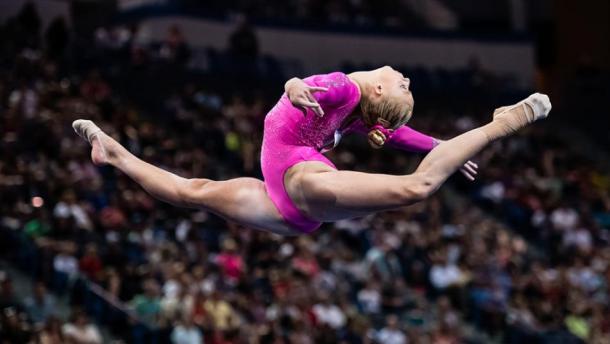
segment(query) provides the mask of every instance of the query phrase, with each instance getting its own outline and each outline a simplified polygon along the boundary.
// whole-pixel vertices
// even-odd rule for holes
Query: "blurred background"
[[[0,343],[549,343],[610,343],[610,120],[610,3],[606,1],[532,0],[299,0],[244,1],[148,0],[13,0],[0,2]],[[488,121],[494,108],[516,102],[533,91],[548,92],[554,105],[551,117],[514,137],[493,144],[475,159],[482,170],[473,184],[456,174],[432,199],[398,211],[326,225],[312,235],[293,238],[273,235],[230,224],[206,212],[178,209],[154,200],[125,176],[111,168],[91,165],[88,145],[74,134],[69,124],[76,118],[94,119],[142,159],[187,177],[222,179],[244,176],[260,177],[259,154],[264,116],[280,97],[286,79],[336,71],[348,72],[376,68],[388,63],[409,77],[416,102],[412,128],[444,139]],[[412,172],[422,157],[390,150],[371,151],[364,139],[348,138],[329,155],[339,168],[400,174]]]

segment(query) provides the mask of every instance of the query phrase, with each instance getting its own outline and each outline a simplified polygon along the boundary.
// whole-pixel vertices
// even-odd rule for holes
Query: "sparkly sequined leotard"
[[[267,193],[287,223],[302,232],[309,233],[317,229],[321,223],[311,219],[299,211],[287,193],[284,184],[284,175],[287,170],[298,163],[306,161],[319,161],[335,169],[335,165],[322,154],[326,147],[335,147],[342,135],[351,132],[368,132],[367,128],[359,119],[343,130],[339,130],[344,121],[353,111],[360,101],[360,91],[357,85],[342,73],[337,72],[329,74],[315,75],[304,79],[305,83],[312,86],[321,86],[329,88],[327,92],[315,92],[314,96],[326,114],[320,118],[309,109],[304,117],[303,112],[292,105],[286,94],[282,95],[281,99],[267,114],[264,125],[264,135],[261,154],[261,165]],[[418,152],[427,152],[435,146],[437,140],[404,126],[396,130],[388,142],[391,145],[401,149]]]

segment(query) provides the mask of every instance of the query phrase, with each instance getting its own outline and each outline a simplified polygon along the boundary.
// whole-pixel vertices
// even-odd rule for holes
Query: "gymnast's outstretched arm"
[[[384,139],[390,147],[410,152],[423,153],[428,153],[442,142],[444,141],[422,133],[407,126],[403,125],[395,130],[389,138],[384,138]],[[477,174],[478,165],[475,163],[469,160],[460,168],[460,172],[469,180],[474,180]],[[357,120],[348,127],[348,131],[356,132],[360,134],[367,135],[370,129],[365,126],[362,120]]]

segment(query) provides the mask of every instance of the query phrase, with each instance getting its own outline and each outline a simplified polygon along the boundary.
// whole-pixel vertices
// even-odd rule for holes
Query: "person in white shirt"
[[[87,317],[84,312],[78,311],[73,318],[73,322],[65,324],[62,328],[62,331],[65,337],[69,342],[77,344],[102,344],[102,338],[97,326],[89,322]]]
[[[381,294],[378,286],[372,278],[367,283],[366,287],[359,291],[357,296],[359,304],[360,304],[364,312],[368,314],[378,314],[381,310]]]
[[[193,320],[191,316],[184,316],[183,321],[173,328],[171,335],[171,340],[173,344],[204,344],[202,333],[200,329],[194,325]]]
[[[388,344],[407,344],[408,340],[407,336],[400,330],[398,322],[398,317],[395,315],[391,315],[386,318],[386,326],[379,331],[376,336],[377,341],[381,343]]]
[[[78,262],[76,258],[71,254],[70,250],[64,249],[54,257],[53,262],[54,270],[65,274],[70,277],[75,276],[78,272]]]
[[[324,294],[320,296],[321,302],[313,306],[313,311],[319,323],[325,324],[334,329],[339,329],[346,325],[346,317],[344,313],[336,304],[331,304],[329,295]]]
[[[440,290],[459,284],[463,279],[464,276],[458,266],[450,262],[445,251],[444,251],[442,259],[439,259],[432,267],[429,273],[430,282],[434,287],[435,289]]]
[[[550,220],[554,228],[560,231],[563,231],[574,228],[578,225],[579,217],[578,213],[572,208],[564,204],[555,210],[551,213]]]

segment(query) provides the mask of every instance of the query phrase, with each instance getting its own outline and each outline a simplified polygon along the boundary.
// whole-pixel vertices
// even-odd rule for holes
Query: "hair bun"
[[[378,149],[382,148],[387,138],[381,130],[374,128],[368,132],[368,141],[371,147]]]

